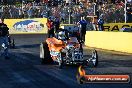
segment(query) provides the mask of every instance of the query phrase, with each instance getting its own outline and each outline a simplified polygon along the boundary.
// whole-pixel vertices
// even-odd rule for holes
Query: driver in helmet
[[[68,36],[68,32],[64,29],[60,28],[57,33],[57,38],[61,40],[65,40],[64,41],[69,39]]]

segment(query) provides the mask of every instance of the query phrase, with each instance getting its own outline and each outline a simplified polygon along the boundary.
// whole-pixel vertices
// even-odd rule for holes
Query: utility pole
[[[127,1],[125,0],[125,9],[124,7],[125,15],[124,13],[125,17],[125,24],[127,21],[127,13],[126,15],[127,11],[126,10],[127,8],[126,3],[127,5]]]
[[[96,3],[94,1],[94,15],[96,15]]]
[[[22,1],[21,4],[22,2],[22,8],[21,6],[23,12],[23,0]]]
[[[70,25],[71,21],[71,8],[69,6],[68,10],[69,14],[69,22],[68,22]]]
[[[71,24],[71,10],[72,6],[70,5],[72,5],[70,1],[68,9],[69,15],[69,24]]]

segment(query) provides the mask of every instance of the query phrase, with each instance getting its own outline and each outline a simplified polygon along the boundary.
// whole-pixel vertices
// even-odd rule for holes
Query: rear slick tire
[[[53,62],[52,57],[51,59],[50,52],[48,46],[49,45],[45,42],[43,43],[41,43],[40,46],[40,52],[41,64],[49,64]]]

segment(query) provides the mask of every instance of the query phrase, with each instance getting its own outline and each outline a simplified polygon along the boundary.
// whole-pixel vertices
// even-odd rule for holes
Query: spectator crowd
[[[83,16],[87,17],[88,16],[92,16],[97,15],[98,17],[102,16],[104,20],[104,22],[123,22],[124,20],[124,4],[121,0],[119,3],[111,4],[107,4],[109,3],[105,2],[101,4],[96,3],[92,2],[89,2],[85,0],[81,2],[82,1],[77,2],[76,0],[66,0],[66,2],[60,2],[59,4],[55,5],[54,4],[56,3],[52,3],[48,4],[47,2],[39,3],[32,2],[28,3],[24,3],[17,5],[1,5],[0,8],[0,16],[4,17],[5,18],[16,18],[14,19],[23,18],[39,18],[52,16],[59,17],[63,23],[68,23],[68,20],[71,19],[71,23],[77,23],[81,18]]]

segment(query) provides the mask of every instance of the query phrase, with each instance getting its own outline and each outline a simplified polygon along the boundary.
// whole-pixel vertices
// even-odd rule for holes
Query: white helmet
[[[66,38],[65,32],[64,31],[60,31],[58,34],[58,39],[63,40],[67,39]]]

